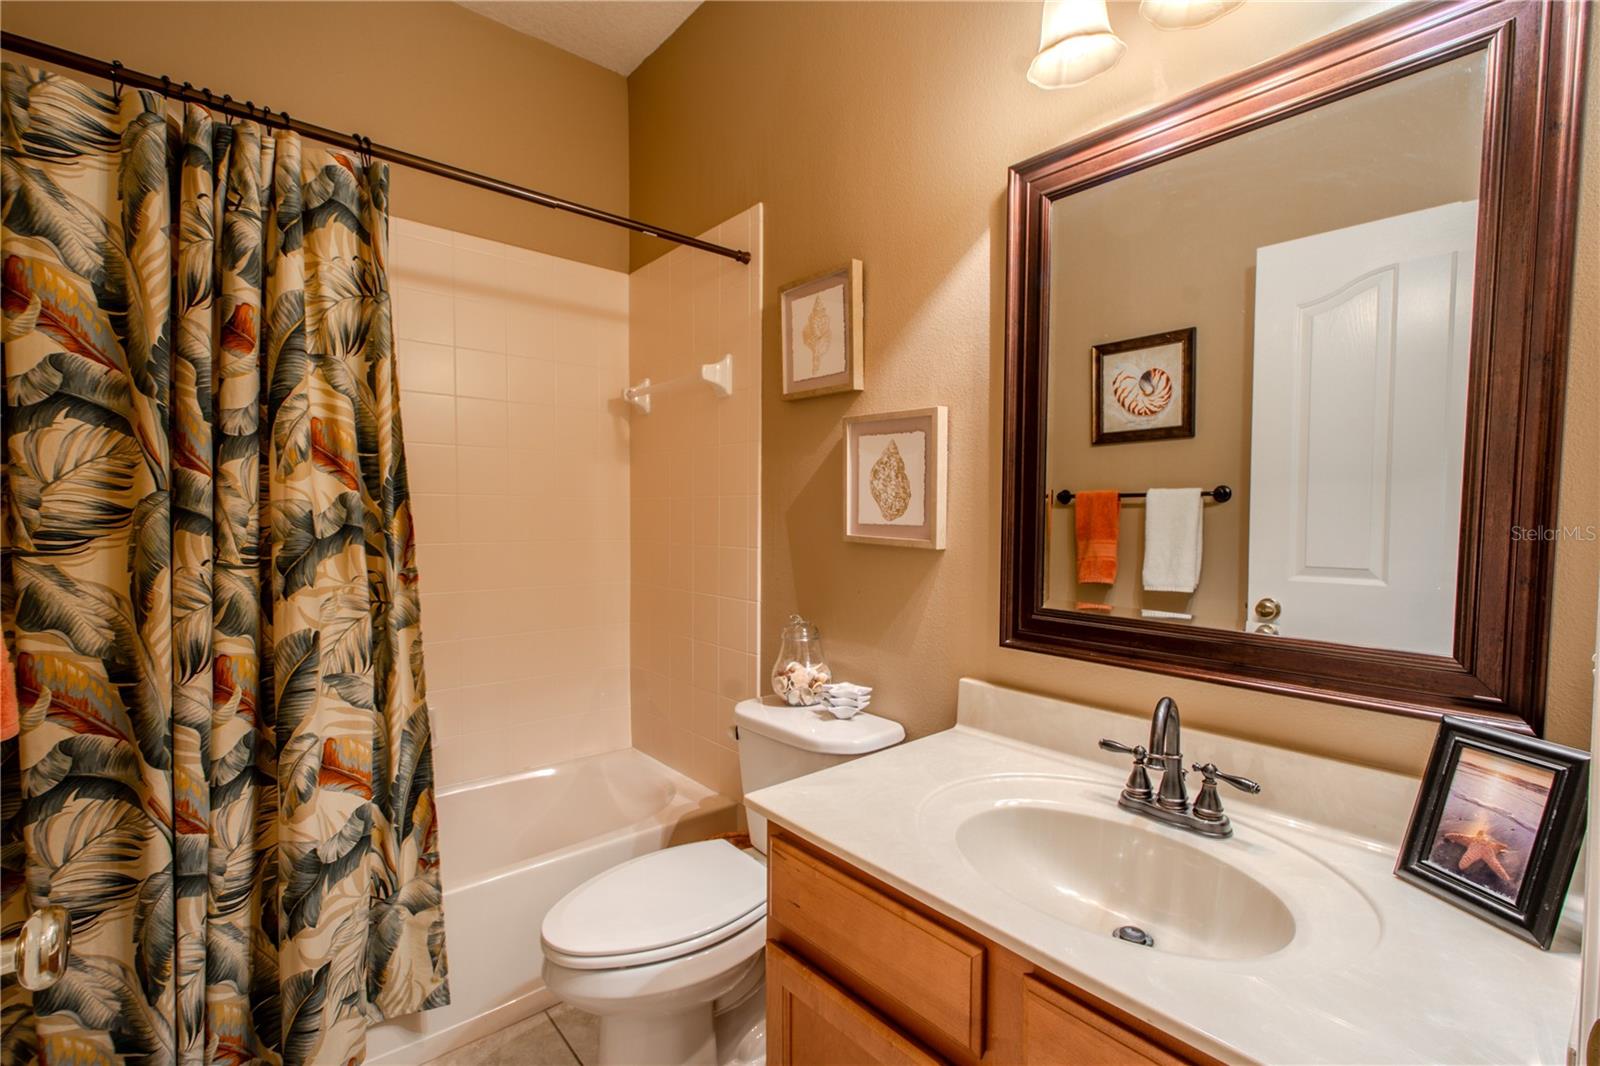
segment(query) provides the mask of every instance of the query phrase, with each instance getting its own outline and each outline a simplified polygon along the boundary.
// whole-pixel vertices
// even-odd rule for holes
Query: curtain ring
[[[112,68],[110,79],[112,84],[114,102],[120,108],[122,100],[123,88],[121,77],[124,65],[118,60],[112,60],[110,64]]]
[[[161,76],[162,88],[162,93],[164,97],[171,97],[172,93],[172,85],[169,76],[164,74]]]
[[[291,117],[287,111],[280,112],[283,122],[282,128],[284,132],[290,132],[292,129],[292,122]]]

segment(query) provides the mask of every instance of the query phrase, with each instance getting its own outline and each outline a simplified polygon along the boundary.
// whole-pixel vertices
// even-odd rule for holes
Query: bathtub
[[[368,1031],[368,1062],[385,1066],[422,1063],[555,1004],[541,977],[540,927],[548,909],[574,887],[619,862],[668,846],[734,829],[735,803],[634,749],[624,749],[507,776],[455,785],[438,791],[444,905],[452,1003],[445,1007],[388,1021]]]

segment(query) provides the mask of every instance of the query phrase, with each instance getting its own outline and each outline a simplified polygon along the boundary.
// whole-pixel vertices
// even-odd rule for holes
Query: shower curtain
[[[360,1063],[370,1023],[448,1002],[430,746],[413,547],[386,278],[387,168],[187,105],[177,115],[157,93],[100,93],[61,76],[5,65],[3,95],[3,259],[6,631],[13,644],[21,709],[19,822],[28,907],[57,904],[72,912],[71,968],[59,985],[5,1005],[5,1060],[85,1063]]]

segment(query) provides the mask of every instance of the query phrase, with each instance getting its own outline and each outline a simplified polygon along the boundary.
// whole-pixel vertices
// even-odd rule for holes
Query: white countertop
[[[1035,964],[1224,1061],[1267,1063],[1561,1064],[1564,1060],[1580,974],[1578,934],[1569,918],[1548,953],[1394,877],[1395,848],[1347,827],[1335,828],[1226,794],[1236,836],[1225,840],[1206,839],[1121,811],[1115,805],[1123,774],[1105,759],[1053,750],[960,724],[953,729],[747,795],[748,806],[771,820],[1005,946]],[[1305,923],[1323,942],[1317,951],[1290,948],[1255,959],[1207,960],[1140,948],[1063,922],[984,878],[953,843],[963,787],[998,775],[1082,789],[1082,803],[1104,805],[1106,816],[1172,835],[1249,867],[1293,847],[1330,870],[1365,901],[1365,919],[1335,933],[1343,942],[1328,952],[1328,929]],[[1246,754],[1247,743],[1199,736],[1185,741],[1190,754],[1211,759],[1209,743],[1259,767],[1228,765],[1263,780],[1263,800],[1296,784],[1338,792],[1347,772],[1393,801],[1405,779],[1387,784],[1373,772],[1332,762],[1302,777],[1275,778],[1268,756]],[[1085,736],[1106,724],[1096,711],[1079,715],[1075,730]],[[963,699],[1006,692],[964,681]],[[983,715],[961,714],[962,721],[1003,719],[991,705]],[[1373,812],[1354,814],[1358,831]]]

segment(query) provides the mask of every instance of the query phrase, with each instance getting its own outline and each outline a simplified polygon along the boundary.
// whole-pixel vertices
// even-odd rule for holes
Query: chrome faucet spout
[[[1159,700],[1154,710],[1151,723],[1149,750],[1152,755],[1170,756],[1179,754],[1181,743],[1181,728],[1179,711],[1175,701],[1170,697],[1164,697]]]
[[[1162,778],[1156,801],[1162,807],[1175,811],[1187,811],[1189,802],[1186,784],[1186,770],[1183,762],[1180,715],[1175,701],[1169,697],[1162,697],[1156,706],[1151,720],[1150,751],[1152,760],[1161,762]]]

